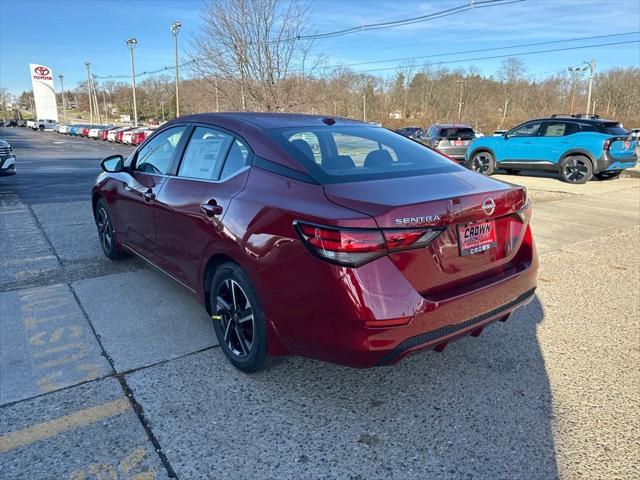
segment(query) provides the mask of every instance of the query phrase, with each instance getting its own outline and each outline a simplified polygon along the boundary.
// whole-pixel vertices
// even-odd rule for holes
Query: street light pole
[[[136,101],[135,77],[134,56],[133,51],[137,44],[137,40],[133,37],[130,37],[126,42],[127,46],[130,51],[131,73],[132,88],[133,104],[134,122],[134,126],[137,127],[138,125],[137,104]]]
[[[94,123],[93,116],[93,104],[92,97],[91,80],[90,65],[91,65],[89,61],[85,61],[85,65],[87,69],[87,80],[88,94],[90,113],[90,123],[92,124]]]
[[[67,124],[67,111],[65,93],[64,89],[63,78],[64,78],[62,74],[59,74],[59,78],[61,83],[62,101],[63,105],[64,123]]]
[[[172,24],[170,28],[174,38],[175,60],[175,86],[176,108],[176,117],[179,117],[180,113],[179,104],[179,73],[178,50],[178,34],[181,27],[181,22],[177,21]]]
[[[459,122],[460,124],[462,115],[463,97],[464,81],[462,80],[457,80],[456,83],[460,84],[460,89],[458,107],[458,124]]]
[[[594,75],[596,64],[596,60],[594,59],[589,62],[586,62],[590,71],[590,76],[588,90],[587,106],[587,110],[586,113],[589,114],[590,109],[591,105],[592,87],[593,87]]]

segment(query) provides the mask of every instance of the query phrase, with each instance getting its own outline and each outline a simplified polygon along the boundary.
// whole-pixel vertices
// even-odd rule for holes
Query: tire
[[[246,373],[254,373],[267,368],[271,363],[271,358],[268,353],[268,346],[267,329],[263,311],[254,288],[245,272],[236,264],[228,262],[221,265],[216,271],[210,286],[210,302],[215,332],[222,350],[229,361],[238,369]]]
[[[590,159],[584,156],[575,155],[577,156],[569,156],[563,159],[560,164],[560,174],[562,178],[566,183],[579,184],[583,184],[589,181],[593,176],[593,165]]]
[[[44,132],[45,128],[45,127],[41,125],[41,126],[38,127],[38,129],[40,132]]]
[[[467,163],[467,168],[481,174],[489,176],[495,172],[496,167],[495,160],[492,154],[486,151],[481,151],[477,152],[474,152],[471,158]]]
[[[127,255],[116,246],[118,245],[116,234],[113,228],[113,224],[105,201],[101,197],[96,204],[94,213],[94,217],[98,231],[99,240],[104,253],[110,260],[118,260],[127,256]]]
[[[611,180],[619,178],[620,176],[623,172],[623,170],[619,170],[621,171],[605,171],[594,174],[595,177],[602,181],[607,180]]]

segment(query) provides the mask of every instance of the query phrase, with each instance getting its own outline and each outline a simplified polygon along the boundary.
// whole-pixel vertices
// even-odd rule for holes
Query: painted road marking
[[[29,445],[48,438],[53,437],[61,433],[88,425],[132,410],[129,401],[125,396],[121,398],[99,405],[75,412],[71,414],[52,420],[40,423],[19,431],[12,432],[0,437],[0,453],[8,452],[19,447]]]
[[[131,472],[139,466],[146,456],[146,452],[144,448],[140,447],[133,451],[116,466],[112,464],[93,463],[84,469],[75,472],[71,475],[70,480],[77,480],[108,479],[115,480],[119,478],[124,478],[132,480],[154,480],[156,477],[156,472],[152,469],[137,473]]]

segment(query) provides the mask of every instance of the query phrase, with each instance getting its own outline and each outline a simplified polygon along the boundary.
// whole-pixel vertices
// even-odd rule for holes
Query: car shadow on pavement
[[[164,450],[180,476],[203,470],[212,474],[236,471],[246,478],[254,474],[261,478],[423,478],[552,479],[558,477],[552,429],[552,408],[549,382],[537,336],[537,326],[545,317],[537,296],[529,305],[516,312],[506,323],[493,324],[477,340],[469,337],[450,345],[443,353],[421,352],[391,367],[356,370],[300,358],[287,358],[259,375],[243,375],[228,364],[219,348],[134,374],[128,379]],[[176,401],[177,391],[187,404]]]

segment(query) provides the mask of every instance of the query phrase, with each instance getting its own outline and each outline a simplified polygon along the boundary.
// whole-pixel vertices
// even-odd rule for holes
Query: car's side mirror
[[[120,172],[124,170],[124,157],[118,154],[114,155],[104,158],[101,162],[101,167],[105,172],[112,173]]]
[[[509,139],[509,132],[505,132],[503,135],[503,136],[505,140]]]

